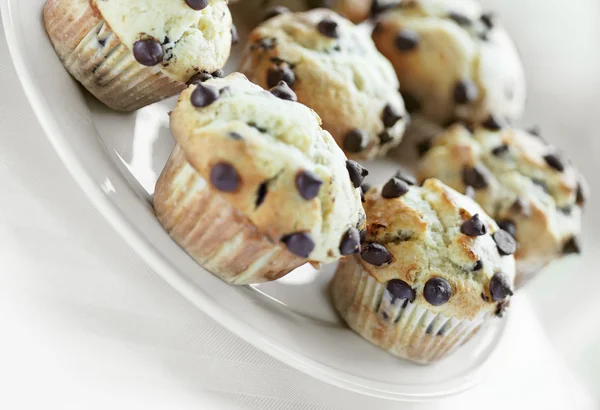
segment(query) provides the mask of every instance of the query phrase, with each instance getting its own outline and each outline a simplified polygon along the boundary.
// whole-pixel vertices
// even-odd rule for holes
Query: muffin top
[[[377,47],[392,63],[399,78],[403,95],[409,112],[420,112],[431,120],[441,124],[455,119],[483,120],[491,113],[511,118],[519,117],[523,110],[525,99],[525,84],[523,68],[514,44],[492,13],[483,13],[478,3],[472,0],[403,0],[398,7],[385,12],[379,16],[372,36]]]
[[[503,126],[491,116],[482,126],[474,128],[473,133],[461,124],[455,124],[433,139],[431,146],[421,161],[419,175],[420,179],[435,177],[461,192],[470,191],[478,203],[502,226],[514,235],[520,244],[516,254],[518,271],[524,273],[533,272],[561,254],[579,251],[577,236],[581,227],[581,209],[584,203],[587,189],[584,179],[561,152],[541,138],[537,129],[530,132]]]
[[[293,89],[300,101],[315,110],[322,117],[324,126],[332,135],[350,158],[369,158],[383,153],[401,141],[407,119],[404,104],[398,90],[398,82],[392,66],[377,50],[365,30],[327,9],[316,9],[307,12],[297,13],[287,12],[268,19],[251,32],[241,65],[241,70],[252,81],[266,88],[272,87],[283,80]]]
[[[348,161],[329,133],[321,128],[319,118],[311,109],[295,101],[294,93],[283,83],[267,91],[251,83],[241,73],[234,73],[225,78],[217,78],[191,85],[181,94],[175,109],[171,114],[171,130],[176,140],[182,147],[188,161],[211,185],[217,195],[221,195],[239,210],[263,233],[276,242],[282,241],[292,253],[316,262],[330,262],[359,251],[359,231],[364,225],[364,212],[362,208],[359,187],[367,171],[352,161]]]
[[[420,187],[409,185],[410,179],[399,174],[382,186],[372,188],[366,192],[365,210],[367,215],[367,231],[361,254],[361,263],[364,269],[380,283],[387,283],[387,288],[393,297],[425,305],[434,312],[440,312],[446,315],[471,319],[481,314],[490,313],[501,314],[512,292],[515,270],[513,253],[517,245],[510,235],[504,231],[471,199],[451,189],[435,179],[429,179]]]
[[[164,73],[177,80],[187,82],[195,73],[203,71],[213,72],[223,67],[229,55],[232,41],[232,19],[225,0],[130,0],[126,1],[110,0],[90,0],[91,4],[101,15],[123,44],[133,51],[135,58],[140,64],[159,67]]]

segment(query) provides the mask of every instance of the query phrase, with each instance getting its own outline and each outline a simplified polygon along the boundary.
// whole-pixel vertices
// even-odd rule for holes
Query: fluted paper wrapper
[[[186,160],[183,150],[177,145],[173,151],[156,185],[154,204],[157,217],[170,236],[192,257],[205,268],[229,283],[239,285],[257,283],[275,280],[283,276],[307,261],[290,253],[280,242],[274,242],[258,230],[254,224],[234,207],[207,183]]]
[[[136,61],[131,50],[121,43],[119,39],[97,12],[92,9],[88,0],[48,0],[44,8],[44,19],[47,32],[61,61],[70,74],[98,99],[112,109],[123,111],[132,111],[176,94],[185,88],[186,84],[171,78],[162,72],[159,65],[152,67],[143,66]]]
[[[392,295],[386,290],[386,285],[378,282],[362,268],[355,258],[349,258],[340,263],[332,284],[332,294],[335,307],[349,326],[357,333],[374,344],[396,356],[422,364],[428,364],[439,360],[448,355],[474,335],[490,314],[482,314],[471,320],[445,316],[417,303],[410,303],[406,300],[397,299],[392,302]]]

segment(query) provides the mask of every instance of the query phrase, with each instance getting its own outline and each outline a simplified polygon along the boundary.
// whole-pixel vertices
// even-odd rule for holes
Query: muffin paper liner
[[[178,144],[174,149],[156,185],[154,204],[157,217],[170,236],[192,257],[201,265],[228,283],[237,285],[257,283],[276,280],[308,261],[291,253],[279,242],[275,242],[259,231],[254,224],[207,183],[186,160],[183,150]]]
[[[94,11],[87,0],[48,0],[44,8],[44,15],[46,30],[63,64],[70,74],[98,99],[111,108],[121,111],[132,111],[173,95],[184,89],[186,84],[171,78],[162,72],[159,65],[152,67],[143,66],[136,61],[131,51],[123,44],[105,21],[99,18],[99,13]]]
[[[475,334],[490,315],[484,312],[471,320],[447,316],[433,311],[417,303],[410,303],[405,299],[394,299],[386,289],[386,285],[378,282],[364,270],[355,257],[341,262],[332,283],[332,293],[334,306],[349,326],[357,333],[372,343],[394,355],[422,364],[426,364],[437,361],[451,353]]]

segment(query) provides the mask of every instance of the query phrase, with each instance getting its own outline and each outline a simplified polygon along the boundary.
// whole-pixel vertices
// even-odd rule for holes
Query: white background
[[[511,406],[552,409],[593,408],[593,403],[586,390],[598,394],[600,383],[600,328],[597,317],[600,301],[594,292],[599,287],[596,232],[587,231],[585,257],[557,264],[514,300],[508,334],[501,347],[504,361],[474,390],[442,402],[410,405],[372,399],[325,385],[261,353],[190,306],[149,269],[108,226],[75,185],[45,139],[25,99],[13,69],[2,34],[0,45],[0,320],[0,409],[59,408],[63,409],[212,408],[294,409],[365,408],[504,408]],[[517,39],[528,70],[530,97],[526,123],[541,122],[547,138],[568,151],[572,157],[590,157],[589,152],[600,153],[595,124],[600,113],[600,28],[600,3],[594,0],[564,1],[512,0],[499,3],[506,24]],[[579,164],[594,188],[600,188],[596,178],[597,164],[589,161]],[[599,226],[594,199],[585,218],[587,227]]]

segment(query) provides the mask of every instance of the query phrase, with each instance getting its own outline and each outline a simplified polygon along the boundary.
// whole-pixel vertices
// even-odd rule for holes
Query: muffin
[[[515,265],[512,253],[517,246],[511,236],[504,231],[473,201],[434,179],[427,180],[422,187],[412,186],[399,174],[383,186],[372,188],[366,193],[367,232],[360,256],[349,258],[340,263],[332,284],[332,294],[335,307],[352,329],[371,342],[397,356],[422,364],[434,362],[446,356],[474,335],[481,327],[495,316],[502,316],[512,295]]]
[[[410,179],[398,174],[383,186],[371,188],[366,194],[367,231],[360,256],[351,257],[340,263],[332,283],[332,294],[335,307],[350,327],[367,340],[395,355],[422,364],[434,362],[446,356],[470,338],[486,323],[503,314],[512,294],[515,266],[513,254],[516,247],[514,239],[499,227],[475,202],[434,179],[426,180],[422,187],[410,186]]]
[[[297,102],[294,93],[283,83],[267,91],[251,83],[239,72],[224,78],[216,78],[194,84],[182,92],[170,119],[171,131],[177,143],[156,185],[154,203],[157,217],[170,236],[201,265],[230,284],[247,284],[275,280],[306,262],[332,262],[359,251],[359,233],[364,226],[365,215],[361,205],[360,185],[367,171],[354,161],[348,161],[329,133],[320,127],[320,119],[312,110]]]
[[[586,183],[581,175],[562,153],[541,138],[537,129],[526,131],[505,126],[493,116],[471,132],[463,125],[455,124],[431,141],[431,147],[425,154],[419,166],[419,176],[421,180],[431,177],[437,178],[460,192],[467,192],[507,231],[517,238],[519,246],[515,255],[517,263],[517,283],[522,284],[552,260],[567,254],[581,252],[578,238],[581,228],[581,215],[587,192]]]
[[[403,0],[398,7],[380,14],[373,32],[373,39],[380,52],[390,60],[400,81],[401,89],[408,111],[418,113],[437,124],[445,124],[454,120],[483,121],[490,113],[511,119],[519,117],[523,113],[526,91],[523,68],[515,46],[505,30],[500,26],[493,14],[483,12],[475,0]]]
[[[350,158],[363,159],[385,154],[388,149],[400,142],[406,125],[407,117],[402,99],[398,91],[398,82],[391,65],[376,49],[366,32],[330,10],[316,9],[307,12],[295,13],[282,13],[265,21],[250,33],[249,42],[242,58],[241,70],[252,81],[266,88],[272,87],[280,81],[285,81],[294,91],[300,101],[315,110],[323,120],[323,127],[328,130]]]
[[[188,81],[198,73],[212,73],[222,68],[228,58],[232,41],[232,20],[225,0],[139,0],[117,1],[81,0],[46,0],[43,13],[46,30],[62,63],[72,76],[97,98],[111,108],[121,111],[131,111],[175,94],[185,88]]]

